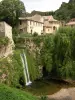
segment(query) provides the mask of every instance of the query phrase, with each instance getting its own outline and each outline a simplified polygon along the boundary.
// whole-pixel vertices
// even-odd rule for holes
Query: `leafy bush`
[[[33,34],[34,38],[36,36],[38,36],[38,34],[39,33],[35,32]]]
[[[0,46],[4,45],[4,46],[8,45],[9,41],[8,37],[0,37]]]
[[[13,28],[12,32],[13,34],[13,35],[17,36],[21,33],[20,32],[17,28]]]

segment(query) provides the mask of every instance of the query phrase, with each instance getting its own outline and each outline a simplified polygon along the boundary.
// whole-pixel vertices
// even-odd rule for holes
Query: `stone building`
[[[21,33],[29,33],[34,34],[35,32],[39,34],[37,35],[41,35],[43,32],[43,26],[44,22],[43,21],[43,17],[40,17],[42,16],[35,14],[37,15],[31,16],[33,17],[29,17],[23,18],[24,17],[19,18],[20,22],[19,25],[19,29]]]
[[[44,34],[48,34],[53,33],[57,30],[58,30],[61,24],[59,21],[54,19],[53,16],[42,16],[37,14],[31,17],[29,17],[23,18],[24,17],[19,18],[20,21],[19,25],[19,29],[21,33],[31,33],[32,34],[36,32],[37,34],[38,32],[38,35]]]
[[[61,24],[58,20],[54,19],[52,15],[50,16],[43,16],[44,20],[44,24],[43,29],[44,34],[48,34],[55,33],[56,29],[57,31],[61,25]]]
[[[75,27],[75,18],[74,18],[70,20],[66,25],[66,26]]]

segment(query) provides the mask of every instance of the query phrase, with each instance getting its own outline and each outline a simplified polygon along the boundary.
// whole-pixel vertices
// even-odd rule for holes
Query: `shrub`
[[[34,38],[36,36],[38,36],[38,34],[39,33],[35,32],[33,34]]]
[[[4,46],[8,45],[9,41],[8,37],[0,37],[0,46],[4,45]]]
[[[41,99],[39,100],[48,100],[48,97],[46,96],[41,96]]]

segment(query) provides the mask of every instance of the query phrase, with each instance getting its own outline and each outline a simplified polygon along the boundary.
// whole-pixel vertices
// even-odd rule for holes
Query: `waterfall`
[[[25,78],[26,86],[30,85],[32,82],[31,83],[29,74],[27,61],[26,54],[24,52],[20,54],[23,66],[24,70],[24,74]]]

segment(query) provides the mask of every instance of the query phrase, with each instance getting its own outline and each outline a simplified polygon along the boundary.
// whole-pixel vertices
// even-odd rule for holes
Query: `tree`
[[[75,0],[69,0],[69,2],[67,3],[63,2],[61,5],[61,7],[57,10],[55,12],[55,17],[59,20],[63,20],[68,21],[73,18],[75,17]]]
[[[17,25],[18,23],[19,17],[22,16],[23,12],[25,15],[26,10],[25,12],[25,8],[23,2],[19,0],[4,0],[0,2],[0,21],[5,21],[13,27]]]
[[[48,37],[44,39],[44,41],[41,51],[40,55],[41,53],[41,58],[42,66],[44,66],[49,73],[50,73],[51,77],[55,78],[68,79],[75,79],[74,75],[75,77],[75,28],[65,27],[61,27],[63,28],[60,28],[54,36],[52,34],[49,38],[49,35]]]
[[[53,53],[54,45],[54,40],[53,42],[54,37],[55,36],[51,35],[45,39],[44,42],[43,46],[41,50],[41,59],[43,67],[46,67],[46,70],[49,72],[51,72],[52,68],[53,61],[52,60]]]

